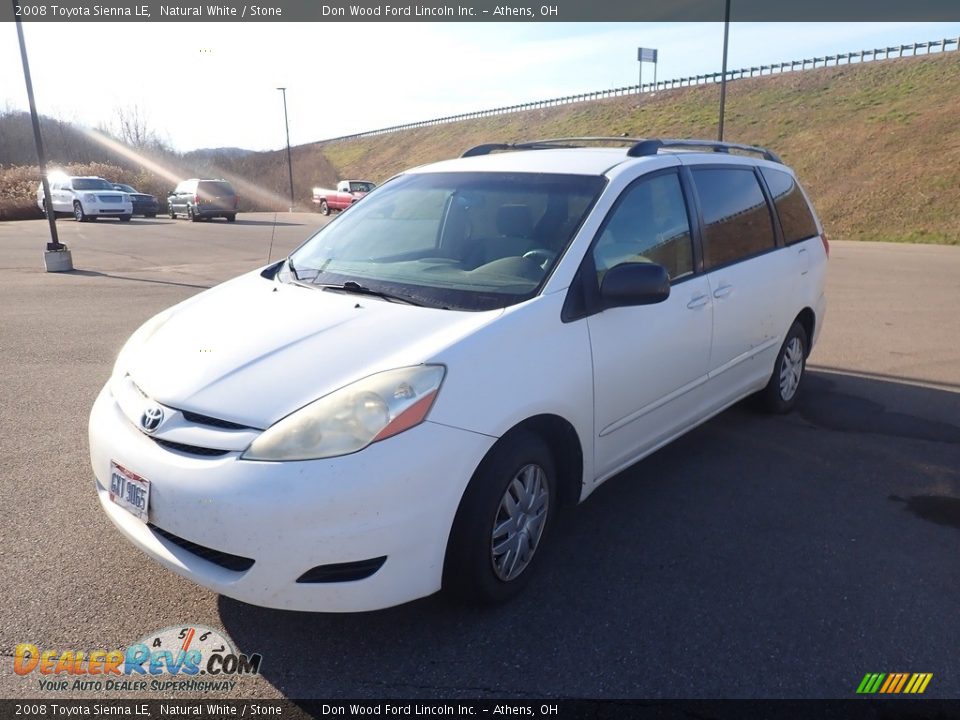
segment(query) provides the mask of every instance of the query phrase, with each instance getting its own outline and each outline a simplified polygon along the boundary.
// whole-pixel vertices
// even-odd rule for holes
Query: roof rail
[[[727,153],[731,150],[760,154],[764,159],[783,164],[777,153],[763,147],[718,141],[681,139],[650,139],[627,137],[597,137],[573,137],[536,140],[517,143],[492,143],[479,145],[469,149],[462,154],[463,158],[489,154],[496,151],[582,148],[588,143],[597,143],[630,145],[627,155],[631,157],[643,157],[656,155],[662,149],[687,148],[693,150],[699,149]]]
[[[641,138],[621,137],[574,137],[543,139],[516,143],[494,143],[478,145],[464,152],[461,157],[470,157],[489,154],[496,151],[511,150],[567,149],[584,147],[584,143],[593,143],[622,144],[634,146],[643,140]]]
[[[628,150],[627,155],[631,157],[642,157],[656,155],[661,149],[688,148],[692,150],[699,149],[725,153],[734,150],[759,154],[766,160],[782,164],[782,161],[778,155],[769,149],[761,147],[720,141],[675,139],[646,139],[639,141]]]

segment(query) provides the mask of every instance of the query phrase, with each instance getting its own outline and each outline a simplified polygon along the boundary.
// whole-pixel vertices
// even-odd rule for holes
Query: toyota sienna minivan
[[[359,611],[388,607],[443,590],[462,598],[495,603],[514,595],[534,574],[558,510],[586,499],[602,482],[749,395],[775,414],[790,411],[803,387],[805,361],[823,325],[828,244],[804,191],[790,168],[767,149],[702,141],[634,140],[613,142],[563,140],[474,147],[461,157],[400,173],[308,239],[288,257],[199,294],[148,320],[125,344],[89,418],[91,458],[102,509],[125,537],[163,566],[219,593],[259,606],[314,611]]]

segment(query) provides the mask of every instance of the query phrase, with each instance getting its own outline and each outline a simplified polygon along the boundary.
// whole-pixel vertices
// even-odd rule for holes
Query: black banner
[[[723,21],[725,3],[720,0],[688,0],[684,2],[661,0],[432,0],[379,2],[368,0],[261,0],[254,3],[241,0],[214,0],[210,2],[181,0],[19,0],[16,11],[9,1],[0,3],[0,20],[12,20],[15,14],[24,22],[96,22],[111,21],[134,22],[437,22],[598,22],[607,21],[648,22]],[[732,5],[731,21],[960,21],[960,3],[955,0],[842,0],[737,0]]]
[[[755,700],[536,700],[350,700],[286,700],[264,699],[242,700],[79,700],[37,699],[33,700],[0,700],[0,717],[37,720],[95,717],[128,717],[143,720],[221,720],[225,718],[280,718],[287,720],[314,718],[496,718],[558,718],[562,720],[650,719],[665,720],[778,720],[782,718],[794,720],[881,720],[905,718],[960,718],[960,700],[816,700],[794,701]]]

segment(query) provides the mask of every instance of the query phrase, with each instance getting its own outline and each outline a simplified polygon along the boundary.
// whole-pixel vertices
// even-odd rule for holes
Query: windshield
[[[537,291],[579,227],[607,181],[603,177],[528,173],[427,173],[402,176],[376,190],[363,201],[320,230],[290,257],[296,270],[286,276],[305,282],[340,285],[351,280],[368,288],[430,306],[474,310],[502,308],[531,298]]]
[[[113,190],[113,187],[105,180],[97,178],[74,178],[72,182],[72,188],[75,190]]]
[[[113,187],[118,190],[129,193],[137,193],[137,191],[132,187],[128,185],[122,184],[115,184]]]
[[[349,182],[349,191],[352,192],[364,192],[364,193],[372,191],[375,187],[375,183],[367,182],[355,181],[357,182]]]

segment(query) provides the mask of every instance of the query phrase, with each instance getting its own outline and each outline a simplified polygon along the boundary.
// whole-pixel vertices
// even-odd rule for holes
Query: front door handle
[[[690,309],[694,309],[702,307],[709,302],[709,296],[705,294],[700,294],[691,299],[686,306]]]
[[[715,290],[713,294],[714,298],[722,298],[726,297],[731,294],[733,290],[733,286],[728,284],[722,284]]]

